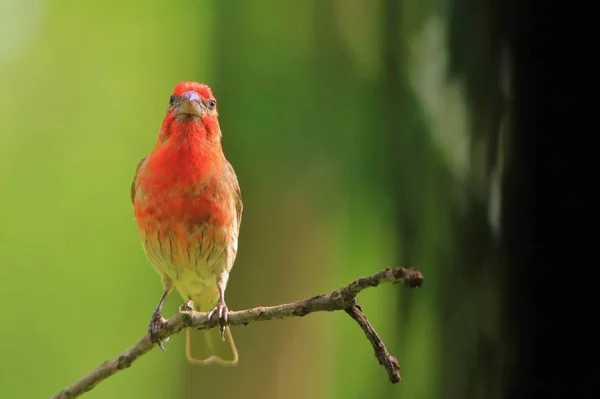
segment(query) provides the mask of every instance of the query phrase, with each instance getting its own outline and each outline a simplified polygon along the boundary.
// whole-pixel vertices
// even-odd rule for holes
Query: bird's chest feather
[[[226,267],[227,248],[232,245],[231,240],[235,213],[231,195],[220,182],[218,171],[209,173],[198,168],[191,170],[185,167],[164,169],[157,168],[150,162],[139,176],[134,203],[134,212],[140,234],[146,253],[154,266],[161,274],[165,274],[174,281],[188,280],[192,277],[207,281],[212,280],[217,271]]]

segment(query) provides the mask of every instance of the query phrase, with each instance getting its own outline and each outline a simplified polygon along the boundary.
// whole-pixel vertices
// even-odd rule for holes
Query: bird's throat
[[[161,180],[164,185],[176,185],[182,188],[194,186],[198,184],[202,184],[219,172],[223,168],[224,156],[220,142],[214,143],[209,141],[205,134],[201,134],[192,127],[193,131],[179,131],[177,135],[172,135],[165,141],[155,148],[149,160],[148,171],[153,179]]]

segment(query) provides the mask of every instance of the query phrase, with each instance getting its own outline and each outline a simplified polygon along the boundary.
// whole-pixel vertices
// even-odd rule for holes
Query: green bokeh
[[[161,291],[161,282],[144,257],[134,222],[128,190],[138,161],[151,150],[173,86],[182,79],[208,82],[219,101],[224,150],[239,175],[245,206],[238,257],[228,288],[228,305],[234,309],[285,302],[334,289],[359,276],[399,264],[419,267],[426,275],[426,286],[417,292],[389,286],[363,293],[359,303],[401,364],[404,381],[391,385],[359,328],[344,314],[315,314],[303,319],[271,322],[232,329],[242,361],[236,369],[188,367],[183,356],[183,336],[172,337],[166,353],[155,350],[86,394],[84,398],[189,398],[210,397],[277,398],[340,397],[463,398],[479,360],[475,343],[482,335],[497,348],[503,344],[500,280],[490,282],[488,271],[494,268],[493,236],[477,235],[480,225],[493,232],[495,222],[487,217],[492,179],[487,157],[494,142],[493,101],[478,102],[486,90],[472,90],[472,82],[449,76],[447,70],[483,64],[477,48],[456,61],[451,11],[446,4],[384,1],[224,2],[194,1],[159,2],[1,1],[0,75],[2,120],[0,135],[0,252],[2,256],[0,301],[7,324],[0,332],[0,398],[47,398],[105,360],[116,355],[142,336]],[[459,271],[468,266],[482,267],[481,284],[466,284]],[[478,387],[488,398],[501,397],[501,388]],[[165,315],[173,313],[181,299],[174,294],[167,303]],[[498,374],[506,359],[495,356],[489,369]],[[395,23],[389,24],[391,11],[399,13]],[[390,47],[399,63],[390,65]]]

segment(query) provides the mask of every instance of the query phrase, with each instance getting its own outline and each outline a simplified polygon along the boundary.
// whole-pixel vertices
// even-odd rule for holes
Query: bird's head
[[[166,115],[164,119],[159,139],[161,142],[171,137],[176,136],[180,137],[187,136],[199,138],[202,137],[210,141],[216,140],[220,141],[221,133],[218,121],[217,103],[210,87],[203,83],[183,81],[177,84],[174,89],[173,94],[169,97],[169,101]]]

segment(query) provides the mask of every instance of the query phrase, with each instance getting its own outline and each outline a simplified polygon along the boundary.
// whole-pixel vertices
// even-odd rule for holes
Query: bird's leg
[[[220,329],[222,339],[224,340],[224,332],[225,324],[228,319],[228,309],[225,300],[225,290],[228,278],[228,273],[224,272],[217,280],[217,284],[219,292],[219,300],[217,305],[209,312],[207,316],[209,320],[216,314],[218,318]]]
[[[170,291],[170,288],[166,288],[156,308],[153,313],[151,321],[148,327],[148,333],[152,342],[158,344],[160,348],[164,351],[166,350],[164,346],[162,341],[156,336],[158,332],[165,320],[162,316],[161,312],[165,301]]]

